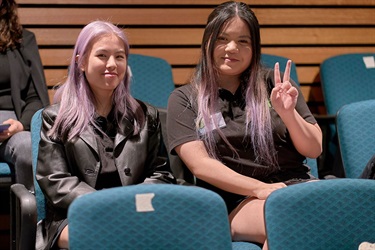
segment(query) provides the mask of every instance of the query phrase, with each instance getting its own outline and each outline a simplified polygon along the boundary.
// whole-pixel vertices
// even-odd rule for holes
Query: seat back
[[[351,178],[358,178],[371,158],[375,153],[375,97],[373,100],[369,100],[357,102],[345,105],[338,111],[336,118],[336,122],[338,139],[341,152],[341,155],[345,172],[345,176]]]
[[[344,105],[354,102],[371,99],[375,99],[375,67],[367,66],[365,62],[367,57],[374,61],[375,53],[356,53],[352,54],[344,54],[328,58],[321,64],[320,71],[322,89],[327,113],[331,115],[336,115],[337,111]]]
[[[130,54],[129,56],[128,63],[131,69],[132,77],[130,88],[132,96],[159,108],[166,108],[167,106],[169,96],[175,87],[173,79],[171,65],[165,60],[161,58],[137,54]]]
[[[0,186],[7,186],[12,183],[12,175],[10,167],[8,163],[4,162],[0,162]]]
[[[304,249],[308,250],[329,249],[357,249],[362,242],[375,242],[375,181],[364,179],[345,179],[339,179],[323,180],[289,186],[272,192],[265,202],[265,222],[269,249],[274,250],[297,250]]]
[[[40,135],[42,124],[42,119],[41,117],[42,109],[40,109],[33,115],[31,123],[31,130],[32,152],[32,164],[34,173],[34,177],[35,177],[36,171],[37,161],[38,157],[39,143],[41,137]],[[44,195],[41,190],[39,185],[35,178],[34,178],[35,193],[37,206],[37,213],[38,217],[37,220],[39,221],[45,217],[45,199]]]
[[[375,68],[370,65],[366,64],[366,60],[374,61],[375,53],[351,53],[349,54],[343,54],[331,57],[322,62],[320,69],[320,74],[322,90],[326,109],[328,115],[334,117],[338,111],[343,105],[359,101],[371,99],[375,99]],[[332,174],[341,177],[345,176],[340,149],[338,145],[337,132],[334,118],[327,123],[325,130],[326,131],[324,148],[325,160],[324,165],[328,167],[333,166]]]
[[[69,208],[68,212],[70,249],[151,249],[155,250],[162,249],[231,249],[231,239],[226,207],[222,198],[215,193],[204,188],[165,184],[150,184],[146,185],[136,185],[112,188],[91,193],[75,199]]]
[[[315,177],[319,178],[318,167],[317,159],[311,158],[306,158],[306,163],[310,168],[310,173]]]
[[[274,68],[276,62],[279,62],[279,67],[280,71],[284,72],[287,62],[289,59],[285,57],[274,55],[268,54],[264,54],[264,52],[261,56],[261,61],[263,64],[265,66],[269,68]],[[292,61],[290,76],[290,77],[296,84],[300,85],[298,78],[296,67],[295,63]]]

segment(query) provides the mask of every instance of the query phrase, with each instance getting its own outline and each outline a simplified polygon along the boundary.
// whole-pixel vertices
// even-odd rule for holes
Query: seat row
[[[345,173],[342,168],[340,152],[338,148],[338,143],[335,124],[335,116],[341,106],[346,104],[358,101],[366,100],[375,98],[375,73],[374,60],[375,54],[367,53],[349,54],[339,55],[328,59],[322,63],[321,70],[322,88],[327,111],[327,115],[317,115],[318,121],[324,129],[324,147],[322,156],[318,159],[318,163],[314,160],[308,160],[313,169],[317,169],[314,173],[322,178],[328,174],[333,174],[339,177],[344,177]],[[162,108],[166,107],[169,94],[175,87],[172,74],[171,67],[168,62],[160,58],[134,54],[129,59],[134,78],[131,91],[135,97],[150,103],[158,107]],[[12,184],[12,178],[11,167],[6,163],[0,161],[0,184],[7,185]],[[284,68],[288,58],[266,54],[262,54],[262,60],[266,66],[271,67],[277,62],[280,62],[280,68]],[[291,77],[295,82],[299,84],[296,67],[293,63]],[[336,170],[331,168],[335,163],[336,159],[338,166]],[[357,177],[359,176],[348,175],[348,177]]]
[[[153,185],[135,185],[102,190],[77,198],[68,209],[70,249],[182,249],[186,250],[214,249],[261,250],[261,245],[248,242],[232,242],[231,239],[225,203],[220,196],[213,192],[199,187],[167,184],[157,184]],[[275,191],[267,199],[265,205],[265,220],[269,250],[285,249],[357,249],[359,245],[375,241],[375,216],[373,212],[375,208],[375,181],[371,180],[343,178],[339,179],[317,181],[290,186]],[[12,249],[34,249],[37,223],[45,216],[44,197],[36,181],[35,194],[30,193],[22,184],[13,184],[11,188],[13,218],[12,233]],[[41,117],[41,109],[32,118],[33,166],[35,172],[40,137]],[[374,99],[372,111],[375,106]]]
[[[122,187],[95,192],[74,201],[68,211],[68,219],[70,224],[69,233],[71,249],[174,249],[178,250],[223,249],[261,249],[260,246],[245,242],[231,242],[230,232],[227,217],[226,207],[221,197],[211,191],[197,187],[163,184]],[[336,179],[300,184],[277,190],[270,195],[265,204],[265,221],[267,232],[268,246],[270,250],[358,249],[360,245],[366,242],[375,242],[375,216],[373,212],[375,208],[375,181],[360,179]]]
[[[359,176],[359,171],[363,169],[363,163],[371,154],[375,153],[375,130],[373,124],[368,124],[375,120],[375,111],[375,102],[372,91],[369,98],[363,97],[369,101],[357,102],[356,98],[348,100],[354,104],[344,106],[337,114],[337,121],[339,141],[346,145],[355,147],[355,149],[347,149],[353,154],[347,153],[342,153],[344,165],[347,173],[347,177],[355,178]],[[155,105],[160,108],[162,114],[164,112],[169,94],[174,88],[170,65],[162,59],[132,54],[129,59],[129,63],[133,76],[132,93],[135,97]],[[13,222],[12,229],[13,248],[18,249],[27,249],[30,244],[30,239],[36,232],[33,228],[40,219],[44,217],[43,205],[44,201],[44,196],[36,196],[24,190],[20,184],[16,184],[12,186],[12,210],[16,213],[12,218]],[[33,160],[36,160],[38,146],[40,127],[40,111],[33,116],[32,129],[33,151]],[[287,59],[270,55],[262,55],[262,62],[270,67],[276,62],[280,62],[280,67],[284,69]],[[235,248],[244,247],[248,247],[242,249],[260,249],[260,246],[251,243],[239,242],[229,244]],[[309,165],[312,167],[313,173],[318,174],[317,164],[315,159],[309,159]],[[298,84],[298,79],[294,64],[290,77]],[[369,80],[375,88],[374,75],[374,69],[365,67],[372,75]],[[365,73],[361,72],[362,76],[357,78],[363,82]],[[367,57],[370,55],[352,55],[359,58]],[[344,185],[342,181],[335,180],[338,182],[331,182],[339,185]],[[346,160],[353,155],[356,161]],[[41,192],[36,183],[36,193]],[[309,184],[308,185],[332,185],[330,184]],[[371,200],[371,196],[367,193],[367,197]],[[347,180],[347,183],[352,183],[352,180]],[[347,129],[344,129],[345,126],[351,126]],[[353,182],[355,188],[358,184]],[[37,162],[33,162],[34,168]],[[292,249],[290,248],[278,248],[281,249]],[[148,82],[150,85],[143,84]],[[359,161],[360,158],[364,160]]]

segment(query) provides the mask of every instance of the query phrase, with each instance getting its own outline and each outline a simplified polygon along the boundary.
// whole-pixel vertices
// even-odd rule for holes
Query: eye
[[[250,40],[244,39],[239,40],[239,43],[242,44],[250,44],[251,43]]]
[[[221,42],[222,41],[226,41],[228,40],[224,37],[222,36],[218,36],[220,37],[217,37],[217,41]]]
[[[106,55],[102,53],[98,54],[97,53],[97,57],[102,58],[106,58]]]

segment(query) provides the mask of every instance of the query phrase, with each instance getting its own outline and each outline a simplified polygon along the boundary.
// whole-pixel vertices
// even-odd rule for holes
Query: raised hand
[[[281,81],[279,63],[275,63],[274,72],[275,86],[271,93],[270,100],[273,107],[277,113],[294,110],[297,102],[298,95],[298,91],[290,82],[291,60],[288,60],[283,77],[283,81]]]

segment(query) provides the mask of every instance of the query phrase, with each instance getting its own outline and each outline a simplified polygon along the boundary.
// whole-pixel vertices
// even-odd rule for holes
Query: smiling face
[[[106,35],[99,38],[93,43],[91,50],[82,69],[85,73],[86,78],[95,96],[98,97],[105,95],[110,96],[124,78],[127,67],[127,63],[124,44],[120,38],[113,34],[109,35]]]
[[[247,69],[251,62],[252,56],[251,41],[251,37],[249,29],[247,24],[243,20],[238,17],[235,17],[226,24],[224,26],[217,39],[215,43],[214,56],[215,63],[219,70],[221,77],[226,79],[227,82],[229,77],[233,81],[239,81],[239,77],[243,71]]]

